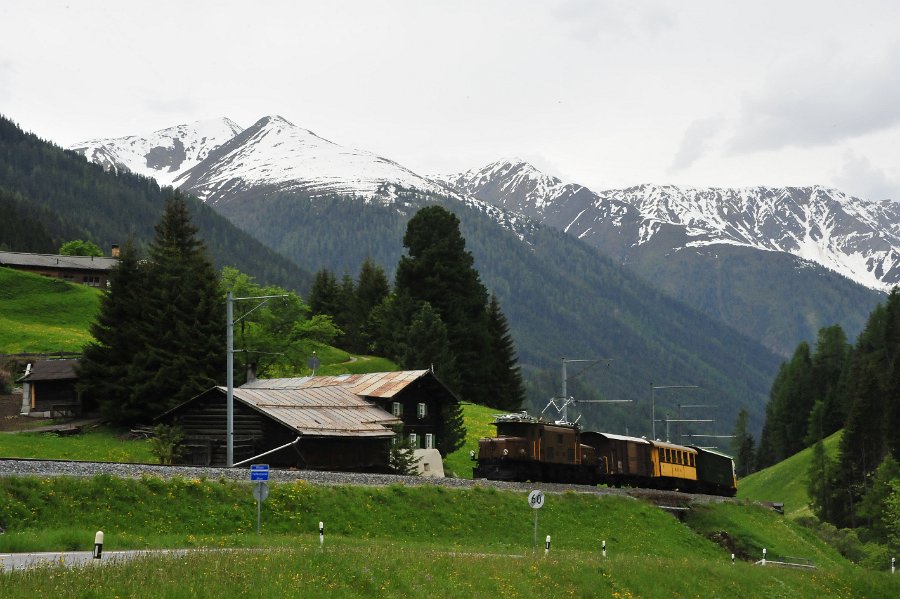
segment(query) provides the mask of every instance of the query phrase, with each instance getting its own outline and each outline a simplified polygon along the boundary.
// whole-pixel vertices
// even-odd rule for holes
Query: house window
[[[433,449],[434,447],[434,435],[431,433],[426,433],[425,436],[425,448],[428,449]],[[419,404],[422,405],[424,404]]]
[[[427,404],[423,403],[418,403],[417,408],[417,415],[419,419],[424,419],[427,415]]]
[[[83,284],[88,286],[95,287],[100,287],[100,276],[83,276]]]
[[[403,412],[403,406],[401,403],[397,402],[392,402],[392,414],[397,417],[398,417],[402,416]]]
[[[418,446],[418,441],[417,434],[415,433],[410,433],[409,436],[409,440],[410,444],[414,449],[419,447]]]

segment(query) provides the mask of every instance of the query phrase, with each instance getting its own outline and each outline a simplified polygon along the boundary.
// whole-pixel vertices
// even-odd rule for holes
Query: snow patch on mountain
[[[765,251],[784,252],[821,265],[867,287],[885,291],[900,282],[900,204],[886,200],[870,201],[849,196],[841,191],[820,186],[802,187],[694,188],[665,185],[643,185],[630,188],[597,192],[544,175],[534,167],[517,159],[491,163],[483,168],[441,178],[458,189],[500,206],[512,209],[585,239],[611,227],[630,232],[632,246],[648,244],[666,227],[681,230],[686,240],[681,247],[700,247],[720,244],[737,245]]]
[[[68,148],[114,172],[130,172],[156,179],[161,186],[172,186],[178,177],[207,158],[208,154],[241,132],[242,128],[229,118],[221,118],[204,120],[159,130],[145,136],[129,136],[112,139],[102,139],[86,141]]]

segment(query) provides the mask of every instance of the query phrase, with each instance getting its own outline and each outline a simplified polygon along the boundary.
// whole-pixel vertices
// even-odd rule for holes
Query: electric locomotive
[[[576,424],[564,422],[547,422],[524,413],[496,416],[497,437],[480,439],[474,478],[498,480],[569,483],[595,485],[601,483],[616,486],[632,486],[732,496],[737,492],[733,460],[728,456],[708,449],[620,435],[581,430]]]

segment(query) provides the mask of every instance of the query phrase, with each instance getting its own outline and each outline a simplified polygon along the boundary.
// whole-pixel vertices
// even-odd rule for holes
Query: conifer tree
[[[492,374],[487,354],[490,346],[487,331],[487,293],[474,266],[474,258],[465,248],[465,242],[459,230],[459,219],[441,206],[429,206],[418,211],[408,223],[403,242],[408,252],[399,262],[395,279],[395,291],[399,294],[406,293],[417,305],[427,301],[440,316],[446,327],[451,350],[455,358],[460,386],[454,390],[462,399],[483,405],[490,405]]]
[[[213,385],[224,376],[225,352],[224,300],[220,292],[217,275],[191,222],[183,196],[176,192],[167,202],[146,264],[139,263],[132,244],[126,244],[110,279],[110,287],[103,300],[100,314],[91,329],[96,341],[86,349],[80,372],[80,384],[88,397],[94,397],[105,415],[118,424],[145,422]]]
[[[490,349],[487,357],[492,363],[494,400],[488,405],[509,411],[519,411],[525,398],[525,391],[513,341],[506,318],[500,308],[499,302],[495,294],[491,294],[487,317],[488,321],[488,333],[490,337]]]
[[[747,476],[754,471],[754,440],[749,431],[749,414],[745,409],[741,409],[738,415],[733,433],[732,450],[735,460],[735,469],[738,476],[741,477]]]
[[[123,247],[117,264],[110,272],[108,280],[109,284],[101,300],[99,315],[89,329],[94,340],[86,346],[79,367],[79,386],[88,405],[96,404],[105,417],[117,422],[137,421],[142,412],[140,406],[135,404],[133,390],[142,378],[133,365],[134,358],[143,351],[142,326],[146,273],[138,259],[138,254],[131,239]]]

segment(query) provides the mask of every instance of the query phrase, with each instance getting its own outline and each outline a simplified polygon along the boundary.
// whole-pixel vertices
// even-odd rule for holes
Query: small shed
[[[22,413],[38,417],[51,417],[80,414],[82,406],[81,395],[76,387],[78,359],[58,359],[39,361],[30,364],[25,375],[17,380],[23,387]]]
[[[300,437],[299,442],[266,456],[265,460],[272,465],[305,469],[347,471],[388,472],[389,449],[394,434],[391,427],[399,423],[399,419],[341,386],[318,386],[320,387],[271,389],[263,388],[234,388],[234,459],[236,463],[289,443]],[[226,466],[227,388],[219,386],[212,388],[161,416],[156,420],[181,425],[185,435],[183,442],[189,452],[183,458],[187,464]]]

